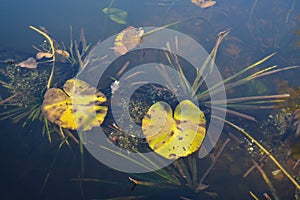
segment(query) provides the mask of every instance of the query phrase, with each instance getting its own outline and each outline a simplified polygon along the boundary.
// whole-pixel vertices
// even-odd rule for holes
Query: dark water
[[[44,40],[39,34],[29,29],[29,25],[45,27],[57,41],[61,41],[68,47],[70,36],[69,28],[72,24],[74,38],[79,38],[79,29],[84,28],[88,43],[94,44],[116,34],[129,25],[137,27],[148,26],[160,26],[190,16],[203,17],[206,21],[192,19],[171,27],[189,36],[199,42],[209,53],[214,46],[218,33],[231,27],[231,33],[223,40],[218,52],[216,63],[223,76],[227,76],[236,72],[272,53],[277,52],[275,56],[263,64],[264,67],[275,65],[282,67],[300,65],[300,54],[299,47],[300,35],[295,34],[300,31],[300,4],[297,0],[293,7],[294,0],[256,0],[251,1],[241,0],[217,1],[215,6],[205,9],[198,8],[188,0],[184,1],[116,0],[112,7],[120,8],[128,12],[127,24],[121,25],[112,21],[102,11],[103,7],[109,7],[110,1],[97,0],[85,0],[41,1],[31,0],[25,1],[9,0],[0,0],[0,23],[1,27],[0,44],[0,60],[15,58],[19,61],[35,54],[32,44],[38,45]],[[20,124],[14,124],[7,120],[1,121],[0,150],[2,160],[0,166],[1,180],[0,199],[99,199],[114,198],[126,196],[143,196],[144,199],[163,198],[179,199],[183,197],[194,199],[214,199],[205,192],[214,192],[218,194],[217,199],[251,199],[248,192],[252,191],[263,199],[262,193],[268,192],[268,188],[258,173],[246,179],[241,176],[252,164],[246,149],[232,150],[239,144],[232,144],[233,148],[228,148],[224,157],[220,159],[218,166],[212,175],[208,177],[207,181],[210,186],[207,191],[195,193],[184,187],[178,190],[160,189],[156,187],[138,186],[131,192],[132,184],[128,179],[129,175],[109,168],[96,160],[87,152],[84,153],[84,173],[81,168],[82,162],[78,145],[71,143],[71,149],[65,145],[58,151],[58,146],[60,141],[57,136],[50,145],[46,136],[41,135],[40,124],[34,123],[24,127]],[[298,69],[271,76],[230,91],[227,95],[231,97],[260,94],[266,95],[279,93],[277,83],[286,80],[295,88],[299,85]],[[293,186],[286,178],[275,184],[281,199],[292,199],[295,191]],[[273,110],[259,112],[246,111],[259,119],[265,119]],[[75,180],[83,177],[96,180],[81,183]],[[259,127],[252,122],[244,122],[243,127]],[[206,158],[199,162],[207,168],[210,159]],[[9,95],[5,89],[1,87],[1,96]],[[48,173],[49,175],[44,189],[42,186]],[[222,136],[220,144],[224,141],[226,136]],[[270,171],[277,169],[272,165]],[[140,180],[144,175],[139,175]],[[233,132],[230,128],[227,132]],[[205,169],[199,169],[203,173]]]

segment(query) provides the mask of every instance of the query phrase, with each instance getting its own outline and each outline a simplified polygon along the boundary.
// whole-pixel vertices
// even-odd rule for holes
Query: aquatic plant
[[[64,85],[62,90],[58,88],[51,88],[47,90],[44,96],[44,100],[42,106],[42,111],[45,116],[51,123],[55,123],[60,127],[72,130],[89,130],[96,126],[100,126],[103,122],[107,112],[107,107],[100,104],[106,102],[106,98],[104,94],[84,81],[76,79],[71,79],[66,81]],[[93,114],[96,112],[96,115]]]
[[[203,112],[191,102],[183,101],[176,106],[174,118],[172,115],[171,108],[166,102],[158,101],[159,92],[163,93],[165,88],[152,86],[151,92],[157,96],[150,96],[151,101],[145,102],[140,99],[133,99],[130,103],[131,107],[130,112],[136,122],[142,124],[142,128],[146,137],[147,144],[120,129],[114,124],[104,127],[109,134],[110,140],[129,152],[135,152],[139,153],[140,149],[138,146],[140,144],[147,149],[147,145],[154,151],[167,158],[176,158],[177,160],[170,166],[154,172],[160,179],[149,179],[145,181],[146,177],[142,176],[139,181],[136,175],[130,175],[129,180],[133,182],[134,186],[139,185],[151,186],[163,188],[176,188],[187,187],[196,192],[204,191],[208,186],[203,182],[214,167],[218,159],[221,155],[229,140],[226,140],[215,156],[216,157],[199,180],[198,175],[197,155],[193,153],[201,146],[205,133],[205,116],[211,116],[217,118],[214,114],[209,112],[209,107],[214,103],[220,110],[224,109],[223,105],[228,102],[228,108],[227,113],[236,116],[255,121],[255,118],[246,114],[242,113],[241,109],[251,109],[274,108],[274,103],[284,102],[289,95],[288,94],[276,95],[239,97],[216,102],[211,102],[209,92],[204,86],[204,78],[209,75],[202,72],[208,71],[212,68],[216,57],[218,48],[222,40],[230,32],[227,30],[218,34],[218,39],[211,53],[192,81],[187,78],[176,54],[170,53],[168,43],[165,53],[166,58],[171,66],[175,68],[180,74],[180,87],[185,88],[186,95],[191,95],[196,97],[201,106],[206,108]],[[82,117],[86,120],[78,125],[73,121],[77,112],[71,108],[71,97],[70,88],[78,88],[82,87],[87,90],[79,89],[79,93],[88,91],[97,92],[100,96],[88,93],[87,99],[79,95],[80,106],[85,106],[90,103],[99,100],[98,104],[104,102],[104,96],[95,88],[91,88],[79,80],[79,85],[77,86],[74,80],[67,80],[62,90],[58,87],[53,88],[53,79],[56,66],[59,56],[63,57],[61,61],[68,60],[72,64],[78,64],[81,71],[85,66],[82,61],[82,57],[86,54],[88,46],[86,44],[81,53],[76,42],[71,42],[68,55],[66,50],[56,49],[54,40],[44,31],[31,27],[46,38],[50,46],[38,52],[37,56],[42,59],[45,58],[50,59],[52,66],[50,75],[43,81],[43,87],[47,85],[47,90],[44,97],[42,92],[32,95],[39,97],[37,101],[28,101],[29,104],[27,112],[28,119],[34,120],[39,119],[44,123],[44,131],[46,131],[50,142],[51,141],[50,128],[61,135],[62,139],[60,147],[64,144],[68,144],[68,138],[72,138],[76,143],[80,143],[80,150],[83,158],[83,146],[69,130],[75,130],[81,128],[85,130],[89,130],[94,126],[98,126],[103,122],[108,108],[99,105],[91,111],[99,111],[98,118],[91,120],[89,113],[85,113]],[[298,66],[287,67],[280,69],[276,69],[276,65],[253,72],[249,75],[244,75],[248,72],[263,63],[275,54],[267,56],[229,77],[224,80],[226,90],[248,83],[252,80],[285,70],[298,68]],[[187,136],[183,135],[184,131],[174,125],[183,119],[187,121],[187,126],[198,127],[199,131],[193,131],[192,134],[197,136],[198,140],[191,142],[192,147],[188,149],[189,143],[183,143],[178,146],[183,149],[177,152],[176,148],[170,150],[162,149],[163,143],[167,144],[167,148],[175,146],[175,142],[169,137],[172,132],[177,138],[183,137],[188,139],[192,136]],[[243,134],[250,140],[256,144],[289,178],[299,189],[299,185],[264,147],[245,131],[234,123],[228,120],[218,119],[223,121]],[[151,129],[151,126],[157,126],[160,115],[165,115],[168,126],[163,129],[163,132],[154,132],[158,129]],[[186,105],[189,110],[197,111],[193,114],[200,116],[200,122],[185,113],[180,113],[178,110]],[[134,48],[145,34],[138,31],[138,40],[135,39],[133,43]],[[212,94],[217,94],[221,83],[217,83],[211,90]],[[173,107],[175,103],[177,103],[171,95],[167,97]],[[12,98],[8,98],[1,102],[6,103],[13,99],[17,93],[13,92]],[[126,48],[125,53],[132,48],[123,44]],[[123,42],[124,33],[122,38],[114,42]],[[169,76],[162,71],[161,73],[167,78]],[[149,161],[149,165],[153,165],[153,161]],[[154,114],[153,110],[158,111],[158,114]],[[92,121],[91,125],[86,123]],[[134,103],[139,100],[139,104]],[[109,152],[114,150],[107,149]],[[158,135],[157,139],[153,137]],[[168,84],[172,84],[171,80]]]
[[[79,49],[77,41],[73,41],[72,34],[72,28],[70,28],[70,44],[69,49],[70,53],[65,49],[64,45],[60,45],[55,39],[51,37],[48,31],[44,27],[38,28],[31,26],[29,27],[40,34],[47,39],[40,46],[32,46],[38,51],[36,54],[36,58],[43,61],[37,63],[41,65],[38,69],[32,69],[32,67],[27,67],[30,63],[28,64],[27,60],[19,64],[10,63],[3,69],[1,69],[1,73],[4,78],[1,84],[6,88],[7,88],[11,96],[1,101],[0,105],[7,110],[0,113],[2,119],[10,118],[15,122],[26,119],[23,125],[27,125],[29,121],[39,120],[43,125],[42,133],[46,135],[51,143],[51,132],[56,132],[61,136],[63,140],[61,144],[68,143],[67,139],[71,137],[76,143],[80,143],[69,130],[59,125],[55,125],[53,116],[58,114],[52,111],[52,118],[49,114],[45,114],[45,106],[43,106],[44,94],[48,94],[46,99],[48,102],[47,112],[52,108],[53,110],[53,102],[60,98],[66,97],[66,93],[57,88],[51,88],[52,84],[54,85],[61,84],[57,82],[53,83],[54,74],[56,71],[57,75],[55,81],[66,81],[69,77],[69,75],[61,74],[58,70],[61,70],[60,63],[69,62],[71,70],[71,76],[73,77],[77,70],[83,68],[82,60],[86,55],[90,45],[87,45],[83,30],[82,28],[80,32],[80,41],[83,47]],[[71,87],[70,81],[65,84],[70,94]],[[47,68],[49,62],[51,66],[50,76],[47,69]],[[88,90],[93,93],[96,89],[88,88],[83,88]],[[18,67],[18,65],[23,65],[22,63],[29,69]],[[75,129],[71,127],[67,126],[66,128]],[[84,86],[87,84],[82,84],[80,85]],[[55,70],[57,65],[57,70]]]
[[[196,154],[192,154],[202,143],[202,139],[194,141],[195,149],[177,152],[175,145],[172,138],[173,134],[176,135],[176,127],[174,126],[171,109],[165,102],[158,101],[154,101],[151,105],[143,106],[149,109],[142,111],[145,119],[141,120],[141,112],[136,115],[130,113],[134,118],[142,121],[142,128],[148,144],[151,149],[166,158],[173,158],[173,155],[184,158],[178,159],[170,166],[154,172],[159,178],[157,180],[145,177],[140,177],[140,181],[132,175],[128,178],[134,183],[134,187],[137,185],[152,186],[162,188],[172,188],[187,187],[196,192],[199,192],[206,189],[208,185],[204,184],[204,180],[216,163],[222,152],[229,140],[225,141],[215,159],[199,181],[197,173],[198,170]],[[210,91],[203,86],[205,77],[210,75],[211,69],[213,67],[219,45],[224,37],[229,34],[229,30],[219,33],[217,41],[211,53],[200,69],[196,71],[196,77],[191,82],[186,76],[177,56],[171,51],[168,42],[165,55],[170,65],[180,73],[180,87],[184,88],[187,95],[191,95],[196,97],[200,105],[208,108],[213,104],[219,109],[224,110],[223,106],[226,102],[228,107],[226,111],[229,115],[237,116],[249,120],[256,121],[255,118],[242,112],[242,110],[253,109],[276,108],[278,103],[285,102],[290,95],[287,93],[276,95],[251,96],[232,98],[215,102],[210,102],[210,95],[220,92],[219,86],[224,83],[226,91],[228,90],[250,82],[250,81],[282,71],[299,68],[299,66],[294,66],[277,69],[277,65],[261,69],[246,75],[245,74],[259,66],[267,60],[271,58],[274,54],[269,55],[246,67],[240,71],[224,79],[223,83],[217,83],[212,87]],[[257,145],[261,152],[274,162],[274,163],[289,179],[299,189],[299,184],[275,158],[272,154],[248,133],[236,124],[226,119],[222,119],[209,112],[209,109],[204,114],[224,122],[240,132],[250,141]],[[164,71],[161,71],[162,75],[166,80],[170,80],[169,84],[172,85],[172,81]],[[161,125],[156,123],[162,120],[167,122],[164,127],[154,128]],[[186,147],[179,142],[175,144],[181,147]],[[156,91],[163,90],[159,86]],[[150,165],[154,165],[154,161],[149,162]],[[108,151],[113,152],[113,150],[103,148]],[[174,118],[179,114],[175,112]],[[184,138],[191,137],[187,134]],[[272,195],[276,198],[276,192]],[[166,143],[167,149],[163,148]],[[160,129],[159,133],[154,131]],[[263,179],[268,183],[268,179]],[[125,154],[121,157],[127,157]],[[143,178],[147,180],[143,182]],[[269,188],[273,192],[273,188]],[[132,158],[128,157],[129,161]]]
[[[203,112],[194,104],[189,100],[184,100],[179,103],[174,112],[174,118],[171,106],[170,105],[162,101],[157,102],[150,107],[148,111],[145,115],[142,121],[142,129],[148,143],[151,149],[160,155],[168,159],[177,159],[181,157],[185,157],[189,155],[198,150],[202,143],[204,139],[206,131],[206,120]]]

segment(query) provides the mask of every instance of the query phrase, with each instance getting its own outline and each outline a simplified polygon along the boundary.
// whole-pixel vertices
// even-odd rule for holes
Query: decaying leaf
[[[141,41],[141,37],[143,36],[144,32],[145,31],[141,28],[136,28],[132,26],[130,26],[124,29],[116,36],[114,46],[112,49],[114,49],[115,53],[119,55],[123,55],[127,53],[130,50],[135,48]]]
[[[105,95],[99,91],[94,87],[92,87],[87,83],[81,80],[75,79],[70,79],[64,84],[63,89],[57,88],[52,88],[48,89],[44,97],[44,100],[42,106],[42,112],[47,118],[50,122],[54,123],[63,128],[74,130],[89,130],[96,126],[100,126],[104,120],[107,113],[107,107],[100,105],[107,100],[106,99]]]
[[[65,62],[70,56],[69,52],[64,50],[58,49],[56,50],[55,51],[57,58],[57,60],[61,62]]]
[[[17,66],[31,69],[36,68],[37,68],[37,64],[38,64],[34,58],[32,57],[28,58],[28,59],[21,62],[15,65]]]
[[[216,1],[210,0],[207,1],[203,0],[191,0],[191,2],[197,6],[200,6],[202,8],[207,8],[212,6],[216,4]]]
[[[36,55],[36,59],[39,59],[37,60],[44,58],[52,58],[53,57],[52,53],[46,52],[38,52]]]
[[[203,8],[207,8],[212,6],[216,4],[216,1],[208,0],[210,1],[206,1],[200,4],[200,7]]]
[[[200,6],[200,4],[205,2],[205,0],[191,0],[191,2],[197,6]]]

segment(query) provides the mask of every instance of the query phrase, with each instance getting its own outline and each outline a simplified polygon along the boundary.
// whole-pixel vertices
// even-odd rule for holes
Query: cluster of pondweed
[[[118,130],[116,129],[111,129],[108,135],[109,140],[117,146],[123,149],[131,152],[135,152],[140,151],[140,150],[144,143],[145,145],[145,140],[141,138],[139,138],[134,135],[127,132]]]
[[[150,107],[150,106],[159,101],[164,101],[174,106],[178,103],[174,94],[169,90],[163,87],[158,86],[149,84],[141,87],[131,96],[129,103],[124,99],[122,99],[122,94],[120,97],[120,105],[122,105],[120,108],[119,117],[114,119],[116,123],[114,127],[104,128],[110,141],[121,148],[130,151],[140,151],[144,152],[149,150],[146,140],[142,137],[142,120],[145,115]],[[127,118],[126,112],[129,112],[131,119],[137,126],[125,126],[128,129],[122,130],[121,128],[128,123]],[[128,106],[128,108],[125,107]]]
[[[11,99],[10,103],[16,103],[22,106],[29,106],[32,102],[36,101],[36,98],[42,98],[43,92],[46,86],[50,74],[46,72],[46,70],[31,69],[21,68],[16,66],[12,64],[13,65],[8,65],[4,68],[0,70],[0,72],[4,77],[3,81],[7,83],[6,87],[14,98]]]

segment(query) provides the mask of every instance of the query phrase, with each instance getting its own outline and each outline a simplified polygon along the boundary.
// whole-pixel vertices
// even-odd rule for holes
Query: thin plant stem
[[[223,83],[226,87],[227,90],[229,85],[233,85],[231,87],[243,84],[245,82],[249,81],[248,77],[252,76],[251,75],[245,78],[241,79],[237,81],[227,85],[226,83],[227,83],[240,75],[244,74],[244,73],[253,68],[259,65],[267,60],[272,57],[276,53],[273,53],[269,55],[251,65],[240,71],[227,78],[222,82],[216,84],[212,87],[209,89],[212,91],[214,91],[214,95],[216,93],[218,93],[218,89]],[[207,98],[205,97],[209,96],[209,91],[207,90],[204,91],[198,94],[197,95],[198,98]],[[242,82],[240,81],[243,80]]]
[[[244,173],[243,178],[245,178],[255,169],[255,165],[252,166]],[[266,156],[262,156],[259,160],[259,162],[261,162],[265,160],[266,158]],[[265,164],[261,164],[260,167],[263,167],[264,165]]]
[[[178,188],[179,186],[171,184],[161,183],[157,182],[141,181],[135,179],[131,177],[128,177],[131,182],[132,182],[136,185],[151,186],[153,186],[163,188]],[[133,189],[135,187],[134,185]]]
[[[254,102],[256,102],[256,100],[270,99],[275,99],[286,98],[290,97],[290,94],[281,94],[277,95],[272,95],[258,96],[254,96],[244,97],[234,98],[223,100],[211,101],[214,105],[218,104],[231,103],[240,103],[242,102],[255,100]]]
[[[253,192],[249,191],[250,196],[255,200],[259,200],[259,199]]]
[[[145,37],[153,33],[163,29],[183,22],[191,19],[201,19],[205,21],[203,18],[199,17],[189,17],[179,20],[176,21],[165,25],[159,27],[152,30],[148,32],[143,34],[141,38]]]
[[[285,21],[286,24],[288,24],[289,19],[290,15],[294,9],[296,2],[296,0],[294,0],[291,6],[291,7],[287,13]]]
[[[196,192],[198,192],[203,189],[203,182],[205,179],[209,174],[215,165],[217,161],[222,153],[227,144],[229,143],[231,139],[227,138],[225,142],[224,142],[222,146],[215,157],[215,158],[212,162],[210,166],[203,175],[200,180],[198,185],[196,189]]]
[[[192,189],[193,188],[192,181],[192,180],[189,174],[185,164],[183,160],[184,159],[179,159],[175,161],[174,164],[175,166],[178,170],[182,177],[186,180],[187,184],[188,187]]]
[[[250,12],[248,21],[249,25],[252,21],[252,17],[253,17],[254,10],[258,1],[259,0],[254,0],[254,1],[250,10]]]
[[[14,98],[19,94],[17,93],[15,93],[15,94],[1,101],[0,100],[0,105],[2,105],[7,102],[8,102]]]
[[[260,166],[252,159],[252,161],[255,166],[261,174],[264,180],[268,186],[274,198],[274,200],[279,200],[279,198],[274,187],[269,178],[268,178],[266,174]]]

